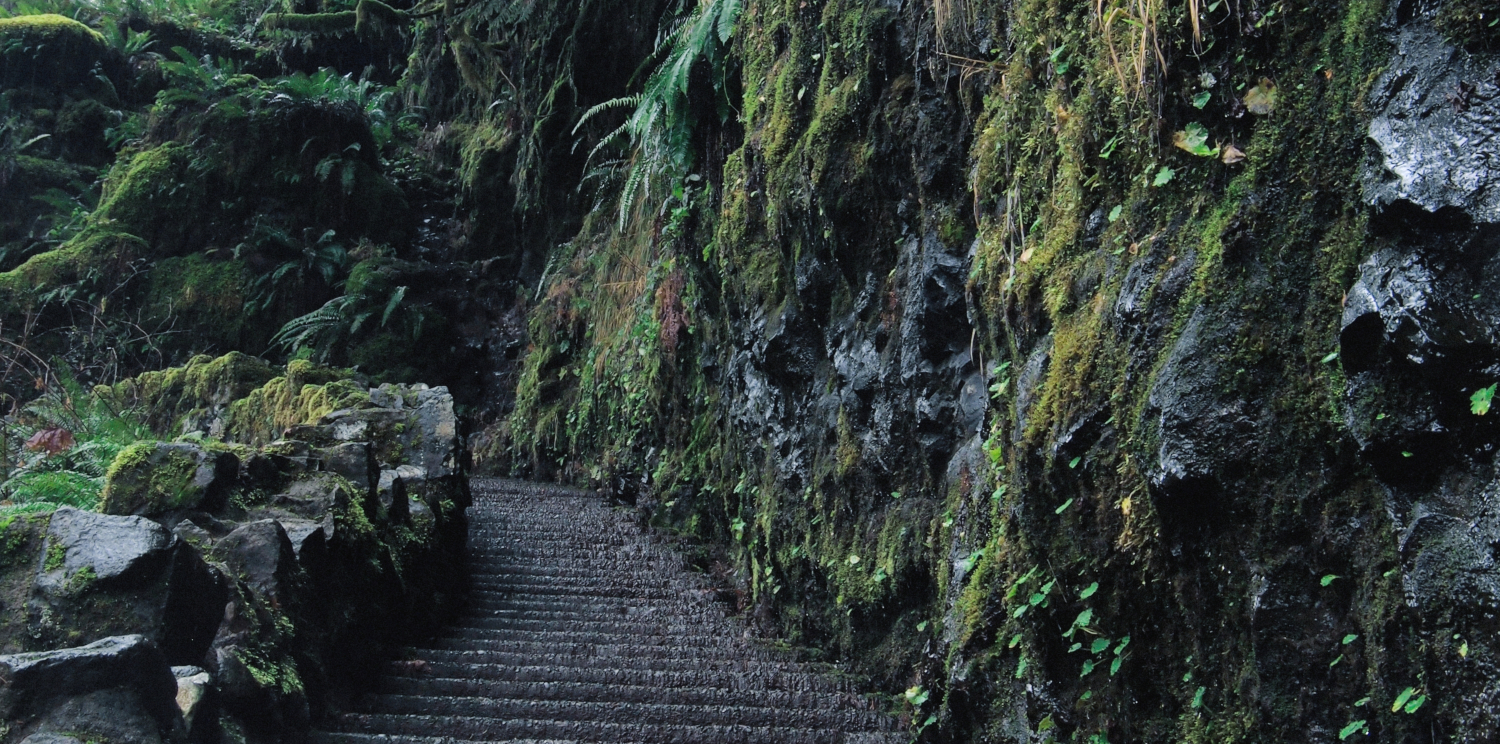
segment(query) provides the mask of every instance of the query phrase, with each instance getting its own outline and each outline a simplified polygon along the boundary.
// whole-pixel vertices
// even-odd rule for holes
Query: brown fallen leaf
[[[25,449],[29,451],[45,451],[49,456],[54,455],[71,448],[76,444],[75,436],[68,430],[61,428],[49,428],[38,431],[24,443]]]
[[[1034,248],[1026,248],[1020,255],[1018,261],[1021,263],[1028,263],[1030,260],[1034,251]]]
[[[1277,86],[1270,78],[1262,77],[1257,85],[1249,90],[1243,99],[1245,107],[1252,113],[1259,115],[1268,115],[1275,109],[1277,94]]]
[[[1228,164],[1234,164],[1243,161],[1246,157],[1244,153],[1233,145],[1223,145],[1221,158],[1223,163]]]

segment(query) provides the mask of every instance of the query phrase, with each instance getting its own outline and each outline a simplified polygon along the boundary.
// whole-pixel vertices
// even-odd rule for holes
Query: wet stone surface
[[[328,744],[494,741],[688,742],[869,743],[908,740],[849,683],[747,639],[745,627],[726,615],[705,578],[687,572],[680,557],[644,533],[627,512],[609,509],[595,493],[500,480],[475,480],[470,526],[472,589],[467,614],[435,640],[390,664],[377,692],[362,700],[356,711],[337,716],[313,741]]]

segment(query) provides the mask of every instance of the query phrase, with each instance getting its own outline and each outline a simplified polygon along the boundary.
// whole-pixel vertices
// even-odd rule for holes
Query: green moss
[[[241,442],[256,444],[274,440],[287,428],[295,425],[316,423],[321,417],[337,410],[369,404],[368,388],[352,380],[342,379],[347,373],[313,364],[304,360],[297,360],[289,363],[286,376],[274,378],[241,399],[230,404],[226,411],[226,436]]]
[[[45,571],[55,571],[61,569],[64,564],[66,556],[66,549],[61,543],[49,541],[47,547],[43,567]]]
[[[83,24],[61,15],[51,14],[37,14],[0,19],[0,81],[6,86],[51,85],[72,86],[86,82],[90,72],[105,55],[107,48],[102,35]]]
[[[106,181],[98,208],[91,218],[91,222],[141,236],[155,245],[163,232],[180,232],[186,227],[181,216],[198,213],[197,205],[202,193],[201,187],[196,187],[187,170],[192,157],[191,149],[183,145],[166,144],[120,158]]]
[[[275,377],[275,370],[262,360],[239,352],[233,352],[217,358],[201,355],[193,357],[186,365],[159,371],[147,372],[107,388],[97,388],[96,394],[123,408],[147,411],[147,425],[160,437],[175,437],[183,432],[179,425],[186,422],[197,428],[202,418],[246,396]]]
[[[245,304],[252,277],[244,264],[238,261],[212,258],[202,254],[163,259],[152,266],[146,312],[149,316],[162,319],[176,318],[192,329],[197,343],[221,346],[235,346],[240,341],[246,321]]]
[[[138,442],[123,449],[110,466],[105,477],[105,485],[100,497],[99,511],[108,514],[131,515],[154,515],[194,505],[202,495],[202,489],[194,484],[198,464],[194,457],[180,449],[168,448],[157,442]]]
[[[324,34],[353,30],[357,22],[357,14],[353,11],[307,14],[285,13],[268,13],[261,19],[261,27],[268,30],[283,30],[301,33]]]
[[[57,249],[34,256],[17,268],[0,274],[0,314],[20,312],[32,306],[43,291],[66,284],[104,278],[120,270],[133,258],[146,253],[147,247],[144,241],[132,235],[106,228],[91,228]]]

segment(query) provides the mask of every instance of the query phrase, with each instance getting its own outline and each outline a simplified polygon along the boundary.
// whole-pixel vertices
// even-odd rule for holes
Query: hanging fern
[[[590,108],[574,128],[575,133],[594,116],[617,108],[630,107],[633,111],[624,123],[604,137],[589,153],[590,163],[600,150],[624,137],[628,138],[633,161],[621,192],[619,220],[623,227],[639,191],[641,198],[650,200],[652,182],[680,177],[693,167],[692,133],[696,125],[688,97],[693,70],[701,62],[707,63],[715,93],[724,97],[728,71],[728,45],[743,7],[742,0],[703,0],[686,15],[668,26],[659,38],[655,54],[662,60],[639,94],[609,100]]]

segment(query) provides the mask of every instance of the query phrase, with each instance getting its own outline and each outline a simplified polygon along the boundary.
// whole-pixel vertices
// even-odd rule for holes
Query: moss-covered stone
[[[108,227],[93,227],[56,249],[34,256],[17,268],[0,274],[0,314],[16,313],[32,306],[41,292],[64,284],[92,280],[103,280],[116,275],[133,259],[147,253],[148,245],[136,236]]]
[[[238,459],[226,452],[218,452],[190,444],[173,444],[157,442],[138,442],[121,451],[107,471],[98,509],[105,514],[128,515],[158,515],[184,509],[216,510],[221,507],[238,469]]]
[[[146,411],[147,425],[160,436],[172,437],[191,431],[212,429],[214,419],[232,402],[243,398],[275,377],[275,369],[262,360],[237,351],[217,358],[201,355],[193,357],[187,364],[159,371],[148,372],[95,392],[123,409]]]
[[[245,312],[245,305],[249,298],[253,277],[246,265],[227,256],[215,257],[195,253],[186,256],[166,258],[155,263],[152,268],[146,310],[149,317],[165,320],[174,319],[191,330],[197,344],[210,347],[231,348],[240,346],[248,335],[263,335],[245,327],[251,320]]]
[[[37,14],[0,19],[0,83],[7,87],[34,86],[53,86],[72,87],[86,82],[107,51],[103,35],[81,23],[58,14]]]

